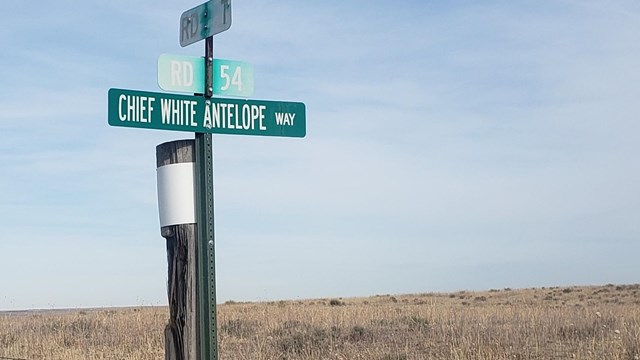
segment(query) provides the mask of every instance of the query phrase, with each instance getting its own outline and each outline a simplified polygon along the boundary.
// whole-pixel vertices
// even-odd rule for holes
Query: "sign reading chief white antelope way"
[[[206,98],[202,97],[111,88],[108,94],[108,124],[115,126],[222,134],[292,137],[304,137],[306,133],[306,110],[304,103],[260,100],[249,100],[222,98]]]

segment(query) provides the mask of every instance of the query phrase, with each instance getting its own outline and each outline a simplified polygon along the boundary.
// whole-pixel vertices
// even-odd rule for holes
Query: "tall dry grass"
[[[32,360],[49,359],[160,359],[164,358],[162,330],[167,318],[167,308],[132,308],[130,309],[82,310],[70,311],[41,311],[33,313],[9,314],[0,315],[0,356]]]
[[[483,292],[461,292],[445,294],[388,295],[354,299],[327,299],[262,303],[240,303],[228,302],[219,306],[219,327],[220,359],[364,359],[387,360],[430,359],[640,359],[640,285],[608,285],[600,287],[573,287],[514,290],[506,289]],[[0,314],[0,356],[30,359],[163,359],[163,328],[167,318],[167,308],[136,308],[26,314]]]

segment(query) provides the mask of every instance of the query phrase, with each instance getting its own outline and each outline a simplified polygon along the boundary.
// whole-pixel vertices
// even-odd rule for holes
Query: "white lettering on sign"
[[[220,65],[220,77],[224,79],[225,83],[219,88],[224,91],[228,91],[231,85],[235,86],[239,92],[242,92],[242,71],[241,73],[242,68],[239,66],[236,67],[234,72],[231,77],[227,72],[231,66],[227,65]]]
[[[184,61],[170,60],[170,70],[171,86],[192,86],[194,77],[193,69],[193,65],[188,61]]]
[[[204,126],[208,128],[236,129],[253,130],[257,129],[261,131],[268,130],[264,124],[264,113],[266,106],[262,105],[248,104],[244,104],[240,107],[238,104],[216,103],[212,103],[205,107],[204,122]]]
[[[139,96],[120,94],[118,101],[118,116],[121,121],[127,121],[147,123],[151,122],[153,107],[154,97]]]
[[[162,124],[171,125],[189,126],[194,127],[198,126],[195,120],[196,109],[197,101],[189,100],[184,100],[168,99],[160,98],[161,106],[161,114]]]
[[[292,126],[294,125],[294,121],[296,114],[294,113],[284,113],[276,112],[275,114],[276,124],[279,125],[285,125]]]

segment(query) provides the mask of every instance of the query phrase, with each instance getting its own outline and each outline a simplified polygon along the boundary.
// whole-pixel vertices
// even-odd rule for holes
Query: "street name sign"
[[[253,81],[253,65],[244,62],[220,59],[213,59],[213,94],[232,96],[243,96],[248,97],[252,95],[254,90]]]
[[[253,92],[253,67],[248,63],[213,58],[213,36],[231,28],[231,0],[210,0],[181,14],[179,39],[182,48],[206,38],[204,57],[196,57],[162,54],[158,60],[158,85],[162,90],[192,93],[184,95],[112,88],[108,92],[108,122],[110,126],[195,132],[193,163],[173,163],[158,167],[158,188],[174,179],[184,177],[184,186],[191,187],[173,195],[180,197],[185,193],[195,199],[180,206],[171,203],[172,211],[188,214],[187,218],[166,219],[159,192],[160,219],[163,237],[174,236],[164,232],[164,226],[197,222],[197,232],[188,235],[189,241],[196,242],[196,247],[187,249],[167,248],[167,254],[182,251],[189,260],[188,275],[194,282],[196,298],[183,304],[171,304],[171,323],[177,322],[175,314],[187,313],[188,332],[171,329],[169,336],[184,347],[195,351],[194,355],[201,359],[218,360],[218,340],[217,329],[213,179],[213,147],[212,134],[226,134],[301,138],[306,136],[306,108],[304,103],[247,99]],[[176,157],[178,145],[175,141],[157,146],[157,164]],[[169,280],[174,282],[169,297],[191,296],[186,292],[185,276]],[[180,349],[173,347],[165,352],[166,358],[180,357]],[[175,266],[179,256],[169,256],[169,267]],[[213,94],[244,97],[240,99],[212,97]]]
[[[203,57],[199,57],[161,54],[158,59],[158,84],[161,89],[169,91],[173,91],[195,93],[204,93],[205,81],[204,70],[205,72],[205,62]]]
[[[130,127],[203,133],[290,137],[304,137],[306,133],[306,109],[304,104],[299,102],[291,102],[218,98],[207,99],[201,96],[192,96],[111,88],[108,93],[108,123],[112,126]]]
[[[158,84],[161,89],[168,91],[173,91],[193,93],[204,93],[205,66],[205,62],[203,57],[163,54],[158,57]],[[213,93],[219,95],[249,97],[253,94],[254,87],[253,76],[253,66],[249,63],[231,60],[219,59],[213,59]]]
[[[198,6],[184,12],[180,18],[180,45],[184,47],[229,29],[231,25],[231,0],[211,0]]]

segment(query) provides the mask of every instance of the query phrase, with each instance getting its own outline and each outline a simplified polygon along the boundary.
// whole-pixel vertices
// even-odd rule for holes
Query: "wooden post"
[[[198,324],[196,316],[197,312],[196,256],[197,244],[196,234],[197,230],[195,223],[187,223],[167,226],[161,226],[161,234],[166,240],[168,267],[168,282],[167,286],[170,314],[169,322],[165,328],[165,360],[198,360],[198,345],[197,334]],[[156,148],[157,167],[182,163],[195,163],[195,140],[179,140],[160,144]]]

